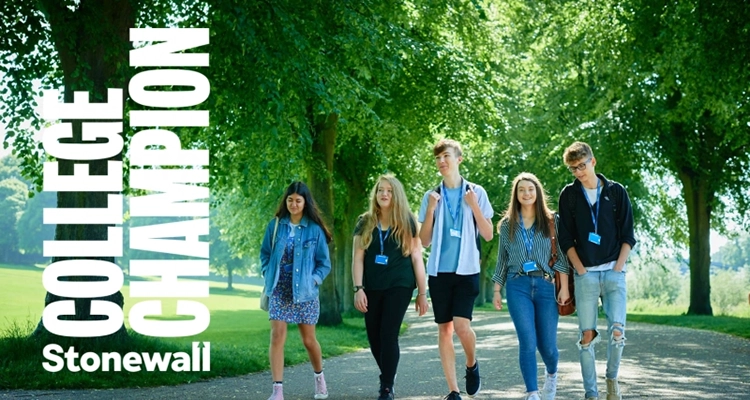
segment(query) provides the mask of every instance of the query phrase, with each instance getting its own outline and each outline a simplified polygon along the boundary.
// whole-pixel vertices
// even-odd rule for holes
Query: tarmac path
[[[629,322],[626,333],[627,340],[620,371],[620,386],[624,399],[750,399],[750,341],[722,334],[698,330]],[[224,378],[171,387],[99,390],[0,391],[0,399],[84,400],[99,399],[237,399],[266,400],[271,390],[270,372],[262,372],[231,378]],[[477,336],[482,388],[476,399],[523,399],[524,387],[518,364],[517,341],[512,323],[507,313],[476,312],[473,324]],[[401,359],[395,387],[396,398],[410,400],[441,399],[448,393],[437,351],[437,330],[430,313],[420,318],[411,309],[405,318],[411,327],[401,338]],[[368,349],[324,360],[324,365],[330,399],[377,399],[378,368]],[[557,400],[582,399],[584,395],[578,362],[577,341],[577,318],[561,316],[558,339],[560,354]],[[312,399],[313,385],[312,372],[309,363],[286,368],[284,380],[285,400]],[[605,370],[605,346],[598,344],[597,353],[600,399],[606,399]],[[460,344],[456,341],[459,386],[464,389],[463,374],[464,360]],[[543,382],[543,364],[538,356],[540,388]],[[605,330],[605,322],[600,320],[598,329]]]

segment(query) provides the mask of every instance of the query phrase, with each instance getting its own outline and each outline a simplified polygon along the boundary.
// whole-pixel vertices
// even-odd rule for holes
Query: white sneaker
[[[314,399],[327,399],[328,397],[327,385],[326,384],[323,372],[319,374],[315,374],[315,392]]]
[[[539,397],[539,392],[534,392],[532,393],[528,393],[526,397],[524,398],[527,400],[541,400],[540,395]]]
[[[283,392],[283,386],[280,384],[274,384],[273,387],[273,391],[272,395],[267,399],[269,400],[282,400],[284,399]]]
[[[544,400],[555,400],[556,395],[557,381],[557,373],[550,375],[545,372],[545,381],[544,385],[542,389]]]

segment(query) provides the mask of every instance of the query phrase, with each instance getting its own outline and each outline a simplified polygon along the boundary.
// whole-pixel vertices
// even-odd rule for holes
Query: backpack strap
[[[477,234],[475,241],[477,249],[480,253],[480,258],[481,256],[481,244],[480,235],[478,234],[477,223],[477,222],[473,215],[472,214],[472,219],[474,224],[475,232],[476,230]],[[441,194],[441,189],[442,183],[441,185],[438,185],[432,190],[439,194]],[[471,185],[471,189],[476,193],[476,185],[472,183]],[[469,188],[469,184],[471,184],[467,182],[466,186],[466,190],[470,189]],[[435,223],[435,218],[433,216],[433,228]]]

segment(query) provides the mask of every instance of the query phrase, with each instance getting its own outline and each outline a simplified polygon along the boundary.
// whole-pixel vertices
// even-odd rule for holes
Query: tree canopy
[[[534,172],[544,182],[553,206],[562,185],[572,180],[561,160],[563,149],[575,140],[589,141],[599,159],[598,171],[624,184],[634,201],[638,229],[644,236],[689,246],[692,283],[690,313],[710,314],[709,229],[728,216],[747,228],[750,149],[748,106],[750,8],[743,2],[594,1],[554,2],[443,0],[380,1],[192,1],[178,7],[168,1],[47,1],[15,0],[1,4],[0,25],[6,33],[0,41],[0,115],[7,128],[4,144],[12,143],[22,171],[39,186],[44,157],[34,136],[43,123],[35,113],[37,88],[63,88],[68,102],[74,90],[93,90],[95,102],[106,100],[106,87],[125,87],[129,77],[127,28],[135,26],[204,26],[210,28],[210,98],[201,107],[211,110],[211,128],[176,130],[184,145],[210,149],[214,218],[222,238],[237,257],[255,259],[261,234],[288,183],[299,178],[309,183],[336,238],[331,246],[335,268],[322,293],[323,323],[335,324],[349,304],[352,225],[365,206],[368,190],[379,173],[393,171],[404,183],[413,206],[437,181],[430,149],[437,137],[452,137],[464,142],[468,155],[461,172],[487,189],[497,214],[506,209],[509,181],[520,171]],[[59,225],[57,238],[102,239],[105,230],[81,231]],[[61,206],[86,204],[90,199],[57,195]],[[494,257],[489,243],[483,263],[486,272]]]

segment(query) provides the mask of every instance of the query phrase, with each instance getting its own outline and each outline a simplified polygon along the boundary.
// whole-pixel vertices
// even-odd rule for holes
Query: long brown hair
[[[410,210],[403,186],[397,178],[391,174],[386,174],[380,176],[371,191],[368,211],[361,215],[362,221],[362,228],[360,232],[359,247],[362,249],[367,249],[371,243],[372,237],[371,232],[377,227],[378,217],[383,211],[377,201],[378,193],[378,188],[382,182],[386,182],[390,184],[393,190],[391,199],[390,216],[390,224],[393,236],[397,244],[401,249],[404,256],[411,254],[413,241],[413,237],[412,226],[415,226],[416,219]]]
[[[541,232],[544,237],[550,237],[551,232],[549,228],[548,221],[554,217],[553,211],[549,209],[547,202],[547,196],[539,180],[534,174],[526,172],[522,172],[513,180],[510,198],[509,205],[503,218],[498,224],[498,232],[503,221],[509,221],[509,236],[512,241],[516,229],[519,225],[520,221],[520,211],[521,205],[518,199],[518,186],[521,181],[527,181],[532,183],[535,187],[536,194],[535,209],[536,216],[534,225],[536,230]]]
[[[276,211],[275,216],[281,219],[290,216],[286,203],[287,198],[294,193],[304,198],[305,202],[303,213],[310,220],[319,225],[325,234],[327,243],[331,242],[332,236],[329,230],[321,218],[321,213],[316,203],[313,198],[310,190],[305,183],[298,181],[290,184],[287,188]]]

